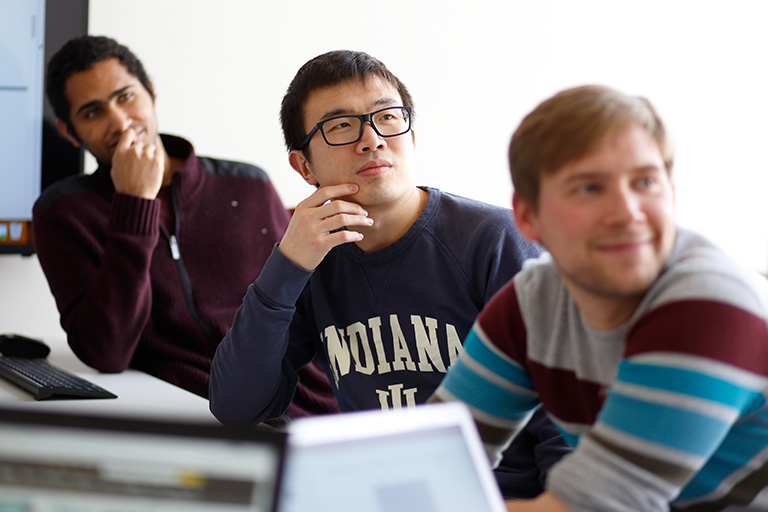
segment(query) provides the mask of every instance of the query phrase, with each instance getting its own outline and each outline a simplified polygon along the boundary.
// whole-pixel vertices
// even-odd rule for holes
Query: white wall
[[[267,169],[286,205],[294,205],[312,191],[288,166],[278,121],[280,99],[299,65],[321,52],[341,48],[364,50],[383,60],[408,86],[416,101],[418,182],[505,206],[512,195],[505,160],[507,141],[522,117],[544,98],[565,87],[586,83],[602,83],[651,98],[676,134],[679,148],[676,171],[679,222],[704,232],[746,264],[761,271],[768,269],[768,171],[763,149],[768,143],[768,73],[764,73],[768,33],[765,29],[768,4],[760,0],[700,1],[648,0],[641,2],[602,0],[467,0],[366,2],[359,0],[314,1],[204,0],[91,0],[90,33],[109,35],[128,45],[143,60],[158,93],[157,110],[162,131],[184,135],[194,143],[198,153],[252,162]],[[0,331],[35,327],[34,308],[12,299],[22,291],[25,301],[42,301],[47,316],[53,304],[36,260],[0,256]],[[457,120],[467,128],[456,131]]]

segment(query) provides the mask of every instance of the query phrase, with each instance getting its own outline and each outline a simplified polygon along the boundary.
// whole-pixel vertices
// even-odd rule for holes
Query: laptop
[[[46,413],[26,410],[0,410],[0,511],[75,512],[179,512],[277,512],[279,489],[286,450],[286,434],[271,430],[241,431],[228,429],[214,424],[193,424]]]
[[[506,510],[474,423],[466,407],[458,403],[440,403],[387,411],[369,411],[299,419],[289,425],[288,454],[282,490],[281,512],[467,512],[501,512]]]

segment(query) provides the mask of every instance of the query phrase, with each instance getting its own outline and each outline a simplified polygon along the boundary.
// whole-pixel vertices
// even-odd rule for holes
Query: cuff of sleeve
[[[278,304],[285,307],[294,307],[300,295],[313,273],[297,266],[281,252],[276,243],[272,251],[254,285],[267,297]]]
[[[117,231],[138,235],[147,236],[158,236],[159,229],[160,200],[150,200],[126,194],[118,193],[114,193],[112,200],[112,208],[110,222],[110,228]]]

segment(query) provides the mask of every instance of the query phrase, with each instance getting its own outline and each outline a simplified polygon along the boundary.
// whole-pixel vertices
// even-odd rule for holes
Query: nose
[[[622,185],[617,187],[611,195],[608,204],[608,213],[607,217],[610,223],[619,224],[624,224],[644,219],[645,215],[643,210],[641,197],[629,186]]]
[[[121,134],[127,130],[132,124],[133,120],[127,112],[120,108],[116,107],[113,107],[108,110],[110,132],[114,134]]]
[[[382,137],[374,130],[372,125],[368,122],[363,123],[363,132],[361,137],[357,144],[358,151],[364,152],[385,149],[387,145],[386,139]]]

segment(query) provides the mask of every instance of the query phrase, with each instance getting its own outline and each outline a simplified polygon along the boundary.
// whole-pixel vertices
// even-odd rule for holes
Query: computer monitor
[[[0,253],[30,254],[34,252],[32,229],[32,206],[43,189],[60,179],[83,171],[83,151],[74,147],[59,134],[55,122],[55,114],[45,98],[44,85],[45,63],[68,39],[87,34],[88,0],[0,0],[0,113],[0,171]]]
[[[0,409],[0,510],[6,511],[157,512],[276,512],[286,450],[286,435],[273,429],[234,430],[215,424],[195,424],[166,420],[139,420],[24,410]]]
[[[282,487],[281,512],[325,511],[344,512],[372,511],[383,512],[501,512],[506,510],[484,448],[469,410],[461,403],[451,402],[384,411],[380,410],[301,418],[288,425],[288,455]]]

